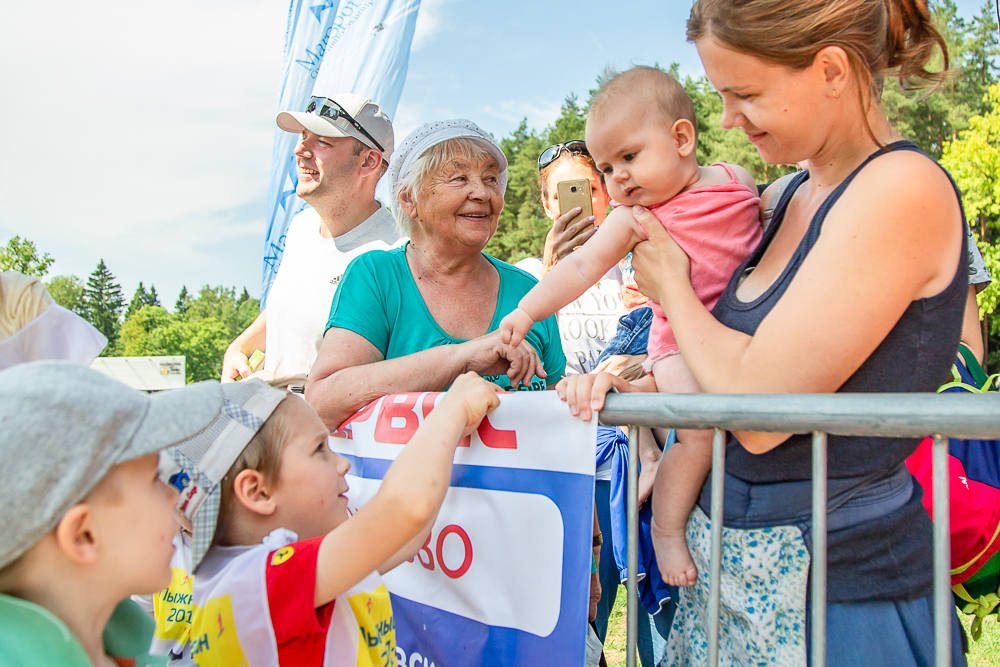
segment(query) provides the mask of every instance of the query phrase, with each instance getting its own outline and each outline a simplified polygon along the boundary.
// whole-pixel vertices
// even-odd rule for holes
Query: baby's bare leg
[[[652,535],[658,563],[663,578],[669,585],[688,586],[695,583],[698,574],[686,543],[685,533],[686,523],[711,468],[712,450],[712,431],[679,430],[676,444],[666,451],[660,464],[654,486]],[[700,388],[680,354],[658,360],[652,368],[659,393],[700,393]]]

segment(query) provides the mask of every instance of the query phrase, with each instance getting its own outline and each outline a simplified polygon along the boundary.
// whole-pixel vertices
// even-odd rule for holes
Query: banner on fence
[[[341,92],[351,92],[368,97],[380,105],[390,118],[394,118],[407,73],[409,56],[420,0],[291,0],[289,12],[280,82],[278,111],[303,111],[312,95],[328,96]],[[267,216],[267,237],[265,241],[260,305],[262,310],[280,263],[289,221],[306,206],[295,194],[298,178],[294,148],[300,137],[275,127],[272,154]]]
[[[450,488],[427,541],[412,562],[406,562],[383,577],[392,598],[398,666],[415,667],[581,665],[584,659],[591,557],[596,421],[586,423],[572,417],[554,392],[503,393],[500,405],[458,449]],[[443,393],[413,393],[385,397],[363,409],[350,423],[345,437],[330,438],[331,448],[351,461],[349,507],[353,512],[374,496],[388,467]]]

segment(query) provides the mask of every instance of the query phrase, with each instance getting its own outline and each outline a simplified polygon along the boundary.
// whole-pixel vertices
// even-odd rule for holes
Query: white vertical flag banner
[[[291,0],[287,27],[279,96],[278,111],[304,111],[312,95],[328,96],[341,92],[351,92],[370,98],[380,106],[391,119],[395,113],[406,77],[409,56],[420,0]],[[279,266],[284,247],[288,221],[306,205],[295,194],[298,177],[293,151],[299,137],[275,127],[267,215],[267,235],[264,248],[261,293],[261,309],[266,306],[266,298]]]

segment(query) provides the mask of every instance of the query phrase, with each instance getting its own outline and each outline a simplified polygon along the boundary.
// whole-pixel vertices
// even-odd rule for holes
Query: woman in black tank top
[[[703,307],[691,287],[687,256],[645,209],[633,209],[651,239],[635,248],[633,264],[641,291],[664,307],[685,360],[704,391],[727,393],[887,392],[934,391],[946,378],[957,349],[967,291],[964,221],[959,194],[946,172],[893,129],[879,106],[874,84],[890,67],[900,67],[904,78],[941,79],[923,68],[942,39],[930,22],[925,0],[696,0],[687,31],[724,103],[722,127],[742,129],[769,164],[808,163],[782,195],[761,244],[736,273],[712,314]],[[828,665],[884,664],[925,665],[933,661],[931,530],[919,490],[902,464],[918,443],[911,439],[831,437],[827,639]],[[723,662],[806,662],[805,582],[808,565],[810,450],[803,436],[737,432],[727,451],[722,630]],[[682,590],[665,664],[699,663],[704,650],[707,586],[701,577],[695,586]],[[557,390],[584,419],[600,408],[609,386],[629,392],[629,384],[603,374],[564,380]],[[704,493],[688,524],[688,542],[694,555],[707,538],[708,494]],[[955,620],[953,664],[963,665]],[[782,548],[769,551],[765,541],[776,541]]]

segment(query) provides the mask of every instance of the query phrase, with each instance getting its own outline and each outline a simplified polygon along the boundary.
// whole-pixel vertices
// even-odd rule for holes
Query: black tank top
[[[964,233],[963,244],[956,273],[951,283],[939,294],[912,302],[883,341],[838,392],[933,392],[950,377],[950,369],[957,352],[968,288]],[[808,178],[808,171],[797,174],[782,194],[774,210],[773,220],[756,249],[734,274],[713,311],[716,319],[731,328],[753,336],[761,322],[783,295],[818,238],[826,215],[865,165],[891,150],[921,151],[912,143],[900,140],[874,153],[831,193],[816,212],[802,240],[782,274],[766,292],[752,302],[739,302],[735,293],[740,278],[749,266],[756,266],[780,226],[789,202],[797,187]],[[877,477],[898,467],[918,447],[918,439],[831,436],[829,440],[828,472],[830,478]],[[811,479],[811,438],[807,435],[794,435],[785,442],[764,454],[751,454],[733,439],[728,445],[726,471],[736,477],[749,483],[767,483]],[[951,180],[960,204],[959,190]]]

